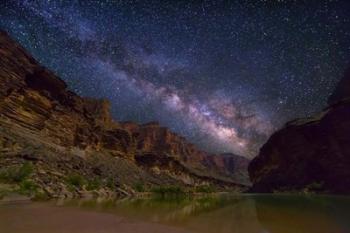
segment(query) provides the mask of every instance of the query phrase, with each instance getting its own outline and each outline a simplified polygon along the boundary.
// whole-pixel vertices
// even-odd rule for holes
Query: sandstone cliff
[[[172,132],[167,127],[162,127],[156,122],[152,122],[142,125],[138,125],[132,122],[120,122],[121,127],[129,131],[135,141],[135,162],[141,166],[157,170],[160,166],[164,169],[169,170],[169,165],[168,162],[175,161],[184,167],[202,176],[215,177],[224,177],[233,180],[237,183],[249,185],[249,181],[247,171],[249,160],[243,157],[232,154],[220,155],[212,155],[200,150],[194,145],[186,141],[186,139]],[[178,169],[170,169],[175,171]]]
[[[4,32],[0,32],[0,168],[4,168],[30,160],[34,163],[36,171],[35,175],[38,185],[42,187],[53,186],[51,193],[60,193],[64,188],[62,184],[58,184],[60,179],[69,173],[78,173],[84,176],[113,180],[115,187],[129,186],[141,182],[147,185],[172,184],[186,185],[213,184],[222,187],[232,187],[241,188],[247,183],[244,172],[244,166],[235,166],[236,157],[234,155],[223,157],[217,155],[213,156],[199,150],[183,138],[156,123],[150,123],[142,125],[131,122],[117,122],[113,120],[110,114],[108,101],[80,97],[68,89],[66,83],[49,70],[42,66]]]
[[[258,156],[249,164],[249,173],[253,186],[251,190],[255,192],[263,192],[303,190],[309,191],[350,194],[350,71],[348,70],[333,94],[329,100],[330,106],[322,112],[310,118],[304,119],[300,119],[287,123],[285,127],[272,135],[266,144],[262,147]]]

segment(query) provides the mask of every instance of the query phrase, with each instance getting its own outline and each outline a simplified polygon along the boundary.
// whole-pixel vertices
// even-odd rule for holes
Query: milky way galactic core
[[[259,148],[271,134],[289,120],[307,116],[324,108],[328,99],[350,59],[350,1],[198,1],[194,3],[187,1],[10,1],[0,2],[0,27],[8,32],[31,52],[37,59],[67,82],[70,89],[80,95],[110,100],[114,118],[119,121],[135,121],[141,123],[156,121],[183,136],[204,150],[217,153],[230,152],[250,157],[255,156]]]

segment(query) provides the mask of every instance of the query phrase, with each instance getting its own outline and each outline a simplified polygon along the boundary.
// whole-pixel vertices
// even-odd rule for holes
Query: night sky
[[[350,60],[350,1],[285,1],[281,0],[241,1],[167,1],[15,1],[6,0],[0,2],[0,27],[8,32],[31,52],[33,56],[67,82],[70,89],[83,96],[106,98],[111,101],[113,117],[119,121],[131,120],[141,123],[156,121],[183,136],[203,149],[212,152],[230,152],[252,157],[272,133],[286,122],[297,117],[304,117],[319,111],[326,106],[327,99]]]

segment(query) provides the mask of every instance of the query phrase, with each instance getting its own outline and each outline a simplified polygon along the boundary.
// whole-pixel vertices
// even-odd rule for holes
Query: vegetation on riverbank
[[[150,189],[149,192],[154,195],[159,196],[165,197],[170,196],[193,196],[199,194],[212,194],[217,192],[217,191],[214,186],[204,185],[200,185],[193,187],[174,186],[176,185],[172,186],[155,186]]]
[[[141,182],[136,183],[130,187],[126,186],[116,187],[113,179],[104,179],[96,177],[88,178],[77,173],[72,173],[66,175],[61,178],[61,184],[66,191],[66,193],[77,193],[80,195],[72,195],[68,194],[63,196],[64,198],[89,197],[98,197],[102,189],[104,193],[109,192],[113,193],[117,191],[125,190],[133,196],[146,195],[152,195],[164,197],[190,196],[198,194],[206,194],[215,193],[216,191],[215,187],[208,185],[189,186],[169,185],[152,185]],[[50,192],[56,192],[50,188],[50,184],[46,184],[38,183],[36,178],[37,172],[34,166],[31,162],[24,162],[26,163],[8,166],[0,169],[0,199],[2,198],[16,193],[30,198],[36,200],[48,199],[53,197]]]
[[[1,198],[11,193],[18,193],[22,195],[29,196],[35,196],[40,194],[37,191],[38,187],[35,182],[31,178],[33,171],[33,166],[29,161],[21,165],[16,165],[9,167],[0,169],[0,182],[3,184],[0,189],[0,198]]]

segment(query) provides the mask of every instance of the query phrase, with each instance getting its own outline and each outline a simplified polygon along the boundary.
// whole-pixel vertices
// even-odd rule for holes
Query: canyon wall
[[[350,69],[348,69],[334,92],[329,99],[329,106],[323,111],[310,118],[300,119],[295,120],[286,124],[285,127],[273,134],[267,142],[261,149],[259,155],[249,164],[249,173],[253,186],[251,190],[254,192],[295,191],[309,191],[342,194],[350,194]]]
[[[83,175],[92,176],[97,175],[102,177],[107,175],[117,179],[120,184],[125,183],[130,184],[140,182],[154,184],[176,184],[187,185],[210,184],[221,186],[242,188],[249,184],[246,171],[249,161],[242,157],[234,155],[212,155],[202,151],[182,137],[155,122],[140,125],[133,122],[118,122],[113,119],[110,113],[110,105],[108,101],[81,97],[69,90],[65,82],[49,70],[42,66],[23,48],[4,32],[0,32],[0,166],[5,167],[28,160],[33,161],[46,175],[48,169],[52,172],[58,169],[60,174],[83,171]],[[90,161],[101,161],[101,167],[96,166]],[[38,174],[39,183],[44,181]],[[111,174],[104,174],[109,170]]]

